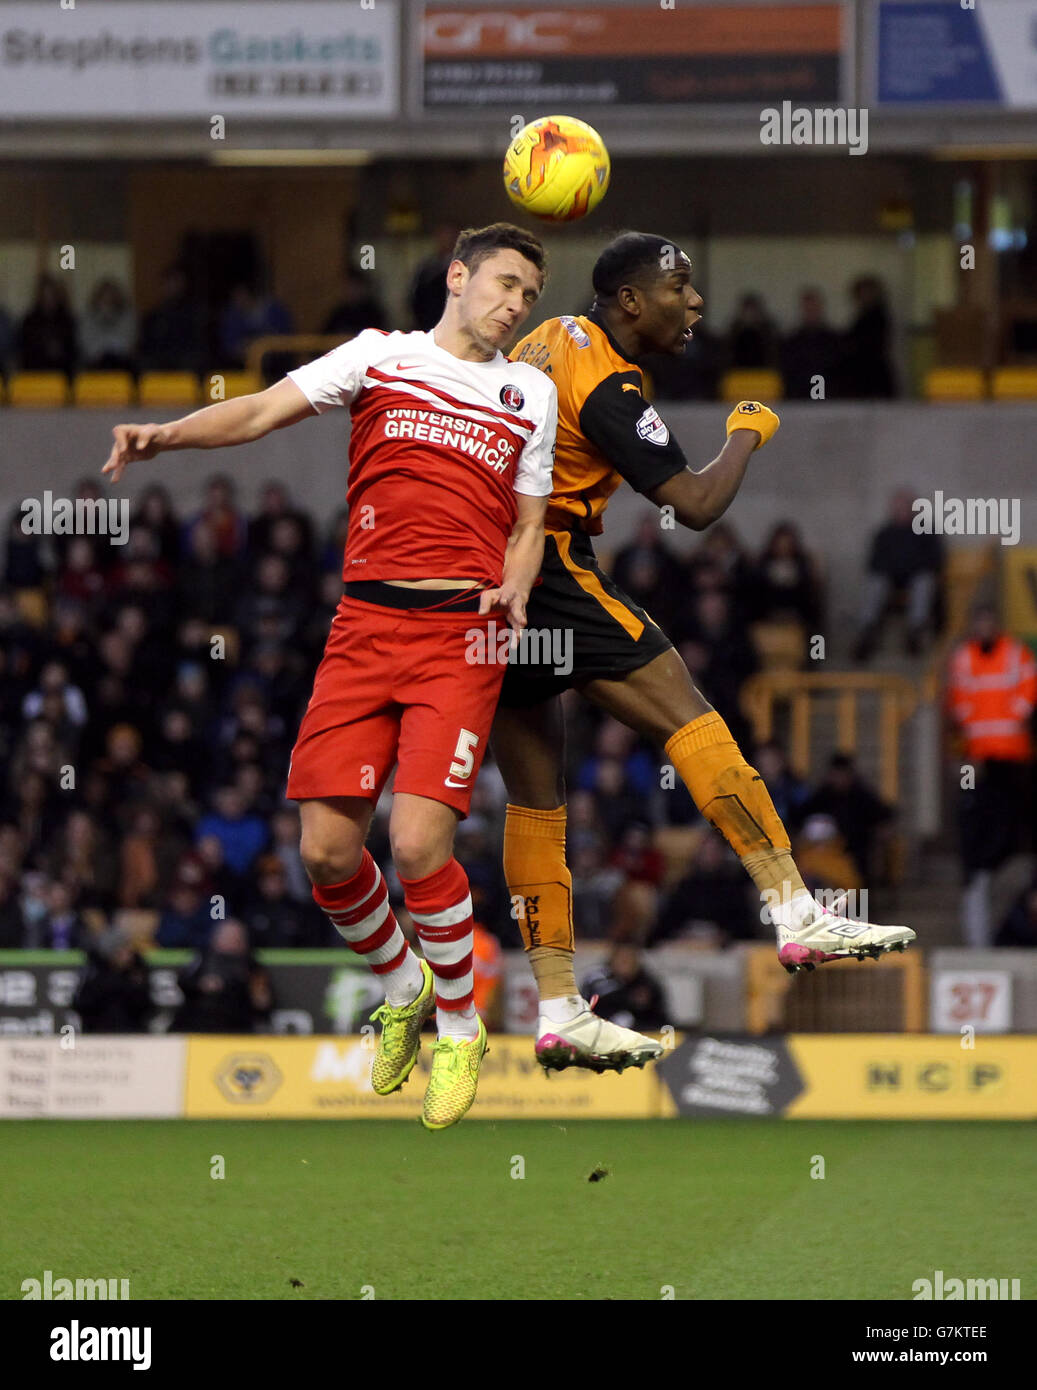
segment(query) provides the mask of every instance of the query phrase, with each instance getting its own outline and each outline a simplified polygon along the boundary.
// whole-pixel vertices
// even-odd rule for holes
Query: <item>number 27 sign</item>
[[[976,1032],[1003,1033],[1011,1030],[1011,976],[1008,972],[940,971],[933,974],[931,1002],[931,1026],[934,1032],[959,1032],[963,1026],[970,1025]]]

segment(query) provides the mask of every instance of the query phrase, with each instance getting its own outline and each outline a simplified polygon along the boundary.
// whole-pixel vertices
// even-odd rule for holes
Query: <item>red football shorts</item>
[[[376,802],[395,764],[399,763],[393,791],[423,796],[447,804],[466,817],[472,789],[485,753],[505,668],[504,664],[470,657],[495,650],[497,644],[472,638],[473,634],[488,633],[492,618],[474,613],[391,608],[345,597],[340,601],[291,758],[286,794],[292,800],[352,796]]]

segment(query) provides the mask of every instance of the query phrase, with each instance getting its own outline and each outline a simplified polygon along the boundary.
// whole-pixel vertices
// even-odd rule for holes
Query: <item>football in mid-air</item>
[[[603,140],[591,126],[571,116],[555,115],[536,119],[525,126],[508,147],[503,166],[505,187],[512,202],[534,216],[552,222],[572,221],[584,217],[601,201],[608,187],[610,176],[610,159]]]

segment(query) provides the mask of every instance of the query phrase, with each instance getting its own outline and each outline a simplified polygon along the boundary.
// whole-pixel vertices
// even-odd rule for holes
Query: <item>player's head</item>
[[[486,227],[465,229],[457,237],[447,275],[447,299],[444,313],[452,328],[470,338],[490,358],[514,335],[538,299],[544,284],[546,265],[545,249],[535,236],[514,225],[501,222]]]
[[[702,300],[691,284],[691,264],[689,258],[675,243],[657,235],[638,232],[626,232],[614,239],[597,258],[592,275],[596,306],[609,320],[611,328],[624,330],[626,336],[632,335],[638,352],[682,353],[691,334],[692,325],[701,317]]]

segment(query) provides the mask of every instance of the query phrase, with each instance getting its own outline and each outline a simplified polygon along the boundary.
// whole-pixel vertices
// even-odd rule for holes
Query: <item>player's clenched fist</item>
[[[113,430],[114,441],[111,453],[101,472],[109,474],[111,483],[118,483],[129,462],[153,459],[161,449],[163,426],[158,424],[139,425],[116,425]]]
[[[754,447],[759,448],[770,440],[779,427],[780,421],[776,413],[762,403],[751,401],[743,401],[738,404],[728,417],[726,428],[728,437],[736,430],[748,429],[756,431],[760,436],[759,443]]]

